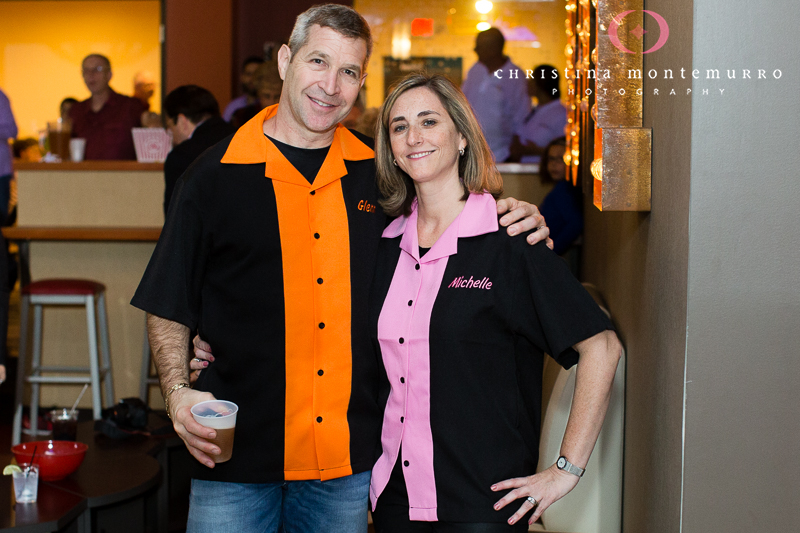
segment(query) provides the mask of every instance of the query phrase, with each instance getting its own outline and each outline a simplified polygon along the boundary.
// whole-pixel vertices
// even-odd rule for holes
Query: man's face
[[[173,146],[177,146],[186,140],[188,137],[181,126],[183,121],[187,120],[180,113],[175,121],[165,114],[165,123],[166,129],[172,133],[173,139]]]
[[[363,70],[367,51],[366,43],[363,39],[348,38],[329,28],[315,25],[310,28],[308,43],[294,54],[290,62],[291,51],[285,45],[279,52],[279,72],[284,80],[281,103],[287,105],[296,124],[307,132],[320,133],[332,130],[349,113],[357,98],[366,75]]]
[[[109,86],[109,82],[111,78],[112,74],[108,65],[101,59],[93,56],[89,56],[82,62],[82,75],[85,83],[89,91],[94,95],[105,91]]]
[[[251,96],[256,96],[257,89],[254,76],[259,66],[259,63],[248,63],[244,68],[240,76],[243,92]]]

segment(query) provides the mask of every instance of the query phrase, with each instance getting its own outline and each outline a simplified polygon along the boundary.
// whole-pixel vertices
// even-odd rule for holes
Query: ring
[[[198,362],[202,362],[203,361],[199,358],[194,358],[193,360]]]
[[[527,496],[527,501],[533,505],[535,507],[536,507],[538,503],[536,499],[531,496]]]

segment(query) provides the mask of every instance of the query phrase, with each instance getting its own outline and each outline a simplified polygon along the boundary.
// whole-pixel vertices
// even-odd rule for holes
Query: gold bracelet
[[[165,406],[168,417],[171,420],[169,405],[169,397],[174,391],[187,387],[191,387],[187,382],[182,382],[172,386],[166,393],[164,397]]]

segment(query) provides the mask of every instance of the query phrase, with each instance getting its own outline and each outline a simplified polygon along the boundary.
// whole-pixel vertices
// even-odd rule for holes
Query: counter
[[[503,177],[504,187],[503,197],[513,197],[520,200],[524,200],[535,205],[540,205],[545,196],[552,188],[552,184],[543,185],[539,178],[539,164],[501,163],[496,166]]]
[[[16,165],[18,180],[18,229],[28,231],[31,276],[33,280],[56,277],[88,278],[105,283],[115,396],[119,398],[137,396],[144,330],[144,313],[129,304],[155,246],[155,240],[163,223],[163,164],[122,161],[89,161],[80,163],[20,163]],[[43,364],[86,366],[88,359],[88,340],[84,308],[45,307],[44,320]],[[43,385],[40,406],[70,406],[80,391],[80,386],[64,385]],[[122,238],[117,235],[131,232],[149,236],[136,239]],[[89,408],[91,404],[87,393],[79,407]]]

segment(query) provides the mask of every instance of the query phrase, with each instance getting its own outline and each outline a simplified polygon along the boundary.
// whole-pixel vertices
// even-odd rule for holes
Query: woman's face
[[[392,152],[399,167],[404,171],[417,183],[448,179],[458,179],[458,167],[459,149],[466,147],[466,140],[457,130],[453,121],[435,93],[426,87],[417,87],[402,94],[395,102],[390,112],[388,128]]]
[[[553,145],[547,153],[547,160],[546,162],[548,171],[553,179],[553,180],[558,181],[566,179],[566,165],[563,159],[565,152],[565,146]]]

